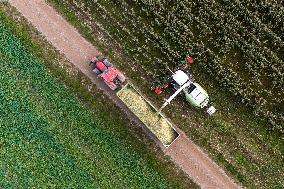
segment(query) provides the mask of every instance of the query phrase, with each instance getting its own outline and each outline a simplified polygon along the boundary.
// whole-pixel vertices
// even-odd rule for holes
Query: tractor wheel
[[[117,79],[122,83],[124,83],[126,79],[124,75],[122,73],[118,72]]]
[[[92,70],[94,70],[96,67],[96,63],[94,62],[90,62],[90,64],[89,64]]]
[[[116,90],[118,86],[114,84],[112,85],[109,83],[105,81],[104,81],[108,87],[112,90]]]
[[[97,74],[95,75],[100,75],[102,73],[98,68],[94,68],[93,71],[95,73]]]
[[[107,58],[104,58],[102,62],[106,65],[104,66],[111,67],[112,67],[112,65]]]

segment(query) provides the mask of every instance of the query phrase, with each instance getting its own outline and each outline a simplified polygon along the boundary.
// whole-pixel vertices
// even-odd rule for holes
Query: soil
[[[91,57],[100,54],[99,51],[81,36],[78,31],[65,20],[51,7],[43,0],[9,0],[9,3],[17,9],[47,40],[51,42],[52,45],[65,55],[68,60],[72,63],[106,94],[107,94],[112,101],[124,111],[128,118],[138,124],[162,149],[172,160],[174,162],[198,184],[203,188],[220,188],[224,189],[235,188],[242,188],[235,183],[232,179],[228,177],[222,169],[210,159],[206,153],[205,153],[197,146],[180,130],[176,128],[180,135],[170,147],[166,148],[163,145],[143,124],[127,107],[116,95],[116,94],[105,85],[102,80],[97,79],[89,67],[88,63]]]

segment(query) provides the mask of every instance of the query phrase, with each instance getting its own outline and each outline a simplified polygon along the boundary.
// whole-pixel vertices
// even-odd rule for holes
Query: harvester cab
[[[172,74],[172,75],[170,83],[174,88],[176,90],[174,94],[167,99],[160,109],[159,112],[171,102],[176,96],[182,92],[189,103],[191,105],[196,108],[198,108],[203,109],[203,108],[207,109],[207,114],[212,115],[217,110],[212,106],[208,107],[209,100],[209,96],[207,92],[197,83],[193,82],[192,77],[187,74],[183,71],[181,70],[177,70],[174,74],[171,70]]]

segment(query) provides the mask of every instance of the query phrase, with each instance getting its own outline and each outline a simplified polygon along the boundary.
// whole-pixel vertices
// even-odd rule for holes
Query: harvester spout
[[[159,114],[162,110],[162,109],[168,105],[169,103],[166,101],[161,107],[158,111],[157,113]]]
[[[192,82],[190,80],[187,82],[176,91],[170,98],[165,101],[165,102],[158,111],[158,113],[160,113],[164,107],[165,108],[179,93],[183,90],[183,89],[189,86]]]

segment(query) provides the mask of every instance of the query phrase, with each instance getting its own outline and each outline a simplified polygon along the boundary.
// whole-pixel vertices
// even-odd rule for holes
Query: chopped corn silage
[[[164,145],[168,145],[172,143],[177,136],[178,135],[165,118],[160,115],[153,109],[152,109],[151,105],[146,102],[132,87],[128,86],[124,88],[117,94],[117,95],[142,122],[151,130]]]

